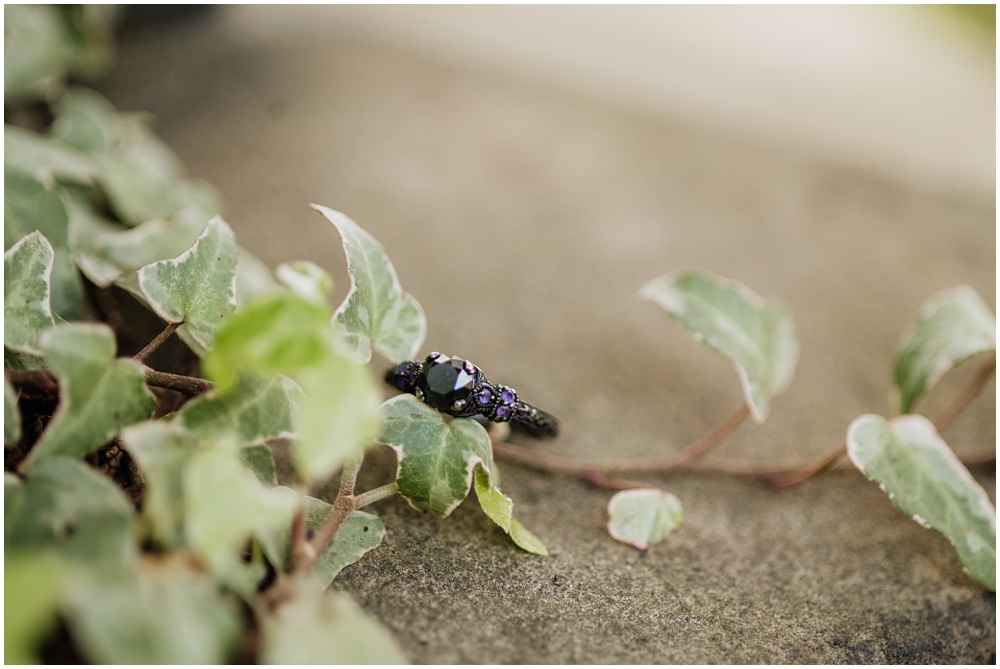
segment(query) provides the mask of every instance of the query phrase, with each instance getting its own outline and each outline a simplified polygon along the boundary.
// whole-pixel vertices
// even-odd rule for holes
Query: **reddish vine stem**
[[[685,468],[716,446],[727,436],[750,414],[746,405],[742,405],[711,431],[679,453],[665,458],[625,459],[602,461],[587,461],[561,456],[546,454],[507,443],[500,442],[494,443],[494,452],[509,460],[541,471],[558,472],[574,475],[592,484],[595,476],[613,472],[636,471],[651,473],[660,473]],[[597,480],[608,481],[602,477]]]
[[[143,367],[145,382],[149,385],[177,391],[188,397],[194,397],[211,390],[212,384],[204,379],[167,373]],[[47,370],[5,370],[5,375],[13,385],[31,387],[46,393],[55,394],[59,392],[58,383]]]
[[[155,351],[177,330],[181,323],[169,323],[164,330],[151,341],[139,352],[132,358],[139,362],[143,362]]]
[[[996,362],[995,357],[982,365],[971,380],[953,400],[931,420],[939,433],[950,425],[982,390],[994,374]],[[765,481],[775,487],[791,487],[802,483],[816,475],[833,467],[847,452],[847,446],[845,442],[824,455],[816,461],[796,470],[773,472],[763,475]]]

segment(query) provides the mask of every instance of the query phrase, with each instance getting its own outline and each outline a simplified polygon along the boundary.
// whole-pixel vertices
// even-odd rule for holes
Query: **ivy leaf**
[[[4,658],[5,664],[36,664],[41,662],[38,652],[40,646],[56,627],[58,618],[58,607],[63,578],[63,566],[53,555],[43,552],[4,557]]]
[[[237,253],[234,235],[228,225],[219,217],[213,217],[192,247],[174,259],[161,261],[145,266],[138,271],[139,286],[153,310],[167,322],[183,324],[182,328],[201,346],[207,349],[213,346],[216,332],[226,317],[236,311],[236,273]]]
[[[5,168],[14,168],[19,171],[41,178],[54,178],[80,184],[89,184],[95,181],[99,170],[96,164],[89,156],[82,154],[47,136],[16,126],[4,124],[4,160]]]
[[[184,544],[184,500],[183,477],[184,468],[198,448],[197,438],[174,422],[148,421],[125,428],[122,432],[122,439],[127,450],[139,466],[146,484],[143,497],[142,516],[149,537],[162,547],[174,550]]]
[[[386,534],[384,524],[377,516],[357,509],[346,517],[330,545],[317,561],[311,576],[324,588],[330,585],[343,568],[358,561],[367,553],[380,545]],[[275,531],[260,536],[261,545],[268,560],[279,573],[283,573],[289,566],[292,515],[285,523],[278,525]],[[307,530],[316,530],[332,509],[332,504],[312,497],[306,497],[305,525]],[[290,488],[282,488],[292,494]]]
[[[499,487],[492,482],[490,474],[481,465],[476,467],[475,473],[474,486],[478,501],[485,514],[506,532],[515,544],[527,552],[542,555],[548,555],[548,551],[542,542],[515,519],[512,512],[513,506],[512,500],[500,491]]]
[[[11,445],[16,443],[20,439],[21,431],[20,415],[18,408],[18,397],[13,388],[5,377],[4,380],[4,441],[5,445]]]
[[[378,390],[368,368],[347,357],[335,333],[326,308],[288,292],[270,295],[248,306],[229,320],[218,336],[215,348],[205,360],[203,368],[207,376],[218,383],[221,391],[226,392],[232,385],[239,369],[266,374],[286,374],[294,378],[304,392],[300,407],[299,438],[292,444],[292,452],[299,474],[307,479],[314,480],[325,478],[372,440],[377,433]]]
[[[48,96],[56,92],[68,70],[73,54],[70,35],[57,8],[45,5],[4,5],[4,89],[5,105]]]
[[[345,300],[335,312],[335,319],[357,360],[366,364],[370,359],[373,345],[390,361],[399,362],[412,359],[420,348],[426,334],[426,319],[422,308],[415,298],[403,291],[393,266],[381,244],[344,214],[316,204],[311,206],[334,225],[341,237],[347,260],[351,287]]]
[[[104,154],[113,152],[117,144],[119,116],[116,110],[106,98],[95,91],[81,86],[71,86],[66,89],[53,104],[55,117],[51,130],[51,135],[73,149],[85,154]]]
[[[114,483],[80,461],[64,457],[52,457],[37,463],[22,481],[11,475],[4,475],[4,543],[6,556],[47,549],[91,569],[100,569],[112,575],[128,568],[136,559],[132,505]]]
[[[108,154],[97,154],[93,156],[100,168],[99,181],[111,208],[118,218],[127,224],[133,225],[168,216],[178,208],[174,189],[184,176],[184,169],[175,154],[152,133],[138,117],[119,117],[116,151]]]
[[[271,488],[277,487],[278,483],[276,467],[273,453],[270,447],[264,443],[241,447],[240,452],[242,463],[256,474],[258,478],[266,487]]]
[[[275,276],[294,293],[305,299],[325,305],[333,288],[332,278],[321,268],[313,263],[305,261],[280,264],[275,271]]]
[[[996,350],[996,325],[995,316],[972,288],[964,285],[937,294],[924,304],[916,321],[909,326],[901,339],[896,359],[895,380],[900,396],[900,413],[909,413],[918,400],[935,385],[945,372],[976,353]]]
[[[397,482],[399,492],[415,509],[445,518],[466,498],[472,485],[476,467],[480,466],[489,472],[492,467],[492,450],[489,438],[484,428],[472,419],[458,418],[446,424],[440,413],[409,395],[401,395],[384,402],[380,409],[384,427],[378,441],[393,448],[397,454]]]
[[[50,281],[54,259],[53,249],[45,237],[37,231],[23,237],[4,253],[4,284],[5,288],[4,309],[5,347],[22,353],[41,355],[38,341],[41,333],[54,324],[50,303]]]
[[[877,483],[899,509],[922,525],[937,530],[952,543],[962,565],[972,578],[991,590],[996,590],[996,514],[987,494],[966,469],[939,435],[931,422],[922,416],[906,415],[887,421],[880,416],[868,414],[858,418],[850,425],[847,436],[848,453],[853,463],[868,478]]]
[[[255,474],[241,463],[237,447],[226,443],[217,443],[211,447],[198,450],[189,459],[184,469],[182,485],[184,505],[185,533],[188,545],[207,563],[214,572],[224,577],[239,568],[239,550],[251,537],[269,531],[287,521],[296,506],[295,496],[286,494],[281,488],[269,489],[262,484]]]
[[[53,418],[21,467],[23,471],[42,458],[54,455],[84,456],[106,443],[124,426],[149,418],[155,410],[156,402],[146,385],[142,366],[129,359],[115,359],[116,346],[113,332],[106,325],[88,324],[66,324],[47,331],[42,337],[42,347],[60,383],[60,401]]]
[[[124,228],[99,216],[89,204],[71,200],[69,207],[70,215],[70,244],[74,259],[82,271],[94,284],[105,288],[124,274],[134,272],[146,265],[175,258],[191,247],[205,230],[208,219],[197,207],[187,207],[166,218],[152,220],[132,228]]]
[[[207,574],[194,572],[177,562],[170,562],[161,558],[162,563],[110,578],[86,579],[68,590],[67,621],[73,637],[89,662],[99,664],[147,665],[152,664],[219,664],[229,661],[236,646],[241,628],[239,612],[231,599],[222,594],[217,584]]]
[[[678,498],[669,492],[650,488],[619,491],[609,501],[608,510],[610,518],[607,527],[609,534],[616,540],[631,545],[640,550],[644,550],[660,542],[683,522],[683,508]]]
[[[5,168],[5,195],[4,204],[5,248],[9,248],[16,240],[36,230],[44,235],[54,250],[53,268],[50,281],[51,306],[54,313],[66,320],[78,320],[82,318],[83,308],[83,287],[71,255],[68,242],[68,215],[66,206],[61,196],[33,176]]]
[[[695,335],[695,339],[710,349],[730,359],[735,366],[741,382],[745,399],[755,422],[763,423],[768,414],[770,400],[785,390],[792,379],[798,356],[798,344],[792,319],[783,307],[769,303],[742,284],[705,272],[693,271],[663,276],[648,283],[642,288],[641,295],[664,308],[670,316]]]
[[[318,585],[309,580],[299,580],[294,597],[274,611],[264,612],[260,619],[263,634],[260,655],[261,663],[288,665],[317,664],[402,664],[408,662],[390,632],[370,617],[345,594],[320,590]]]
[[[288,377],[275,375],[269,377],[247,373],[240,375],[239,383],[230,392],[220,393],[215,391],[202,395],[187,403],[176,415],[176,419],[193,432],[206,437],[220,436],[225,434],[234,435],[241,445],[258,444],[268,439],[280,437],[290,437],[297,433],[299,418],[299,407],[304,398],[301,388]]]
[[[238,302],[241,308],[271,292],[280,288],[269,268],[264,263],[251,253],[242,247],[238,247],[237,284],[237,294]]]

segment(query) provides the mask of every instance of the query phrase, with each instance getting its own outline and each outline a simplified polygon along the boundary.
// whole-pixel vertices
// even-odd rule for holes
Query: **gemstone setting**
[[[432,354],[425,361],[421,367],[416,386],[422,393],[422,400],[440,411],[453,412],[461,412],[468,404],[481,373],[475,366],[460,358]]]

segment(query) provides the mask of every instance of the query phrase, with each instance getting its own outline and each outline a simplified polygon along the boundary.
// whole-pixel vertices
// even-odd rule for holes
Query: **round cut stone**
[[[457,401],[459,408],[465,405],[470,397],[475,381],[475,367],[470,365],[467,369],[466,360],[440,355],[423,363],[417,385],[424,393],[424,401],[438,410],[445,411],[453,409]]]
[[[483,388],[477,395],[477,400],[480,405],[485,406],[491,402],[492,398],[492,391],[488,388]]]
[[[496,408],[496,417],[501,420],[505,420],[509,418],[511,414],[511,408],[506,405],[501,405]]]
[[[510,389],[504,388],[501,393],[501,397],[502,401],[508,404],[512,404],[515,399],[515,395]]]

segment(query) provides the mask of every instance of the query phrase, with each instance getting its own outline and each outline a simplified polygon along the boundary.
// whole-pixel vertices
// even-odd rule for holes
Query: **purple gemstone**
[[[512,404],[515,400],[515,396],[513,392],[508,389],[504,389],[501,393],[501,399],[504,403],[508,404]],[[508,412],[509,415],[509,409]]]
[[[397,388],[401,390],[405,390],[407,386],[407,381],[405,378],[401,377],[397,379],[396,384]]]
[[[509,418],[511,413],[511,407],[504,405],[502,405],[496,408],[496,415],[498,419],[504,420]]]
[[[492,399],[492,394],[489,388],[484,388],[479,392],[477,396],[477,400],[480,405],[488,405]]]

